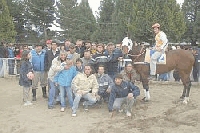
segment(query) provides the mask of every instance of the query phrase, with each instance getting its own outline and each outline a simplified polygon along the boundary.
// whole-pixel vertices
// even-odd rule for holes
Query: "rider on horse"
[[[150,74],[152,79],[155,79],[156,77],[156,67],[157,59],[163,54],[166,49],[168,45],[168,40],[166,34],[162,31],[160,29],[160,25],[159,23],[155,23],[152,27],[154,31],[155,35],[156,33],[155,39],[156,43],[154,49],[155,50],[154,55],[153,53],[151,58],[150,65]]]

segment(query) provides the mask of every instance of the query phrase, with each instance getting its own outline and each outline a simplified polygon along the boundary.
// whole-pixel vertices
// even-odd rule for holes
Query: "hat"
[[[48,40],[47,39],[46,44],[51,44],[52,42],[52,40]]]
[[[122,79],[123,79],[123,78],[122,74],[116,74],[115,78]]]
[[[69,48],[75,48],[75,44],[71,43],[69,46]]]
[[[156,24],[152,25],[152,28],[159,28],[160,26],[160,24],[158,23],[154,23]]]

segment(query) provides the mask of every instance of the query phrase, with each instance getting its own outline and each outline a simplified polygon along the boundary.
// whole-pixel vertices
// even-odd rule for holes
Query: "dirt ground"
[[[142,102],[143,94],[143,90],[141,90],[141,95],[139,96],[136,104],[133,108],[133,118],[128,118],[122,113],[118,113],[114,114],[113,118],[110,118],[106,104],[104,104],[100,107],[89,108],[89,112],[85,112],[81,104],[77,113],[77,117],[71,117],[71,110],[67,108],[65,112],[60,112],[60,107],[58,104],[54,110],[47,109],[47,100],[42,98],[41,90],[38,90],[37,95],[37,101],[33,103],[35,105],[24,107],[22,101],[22,87],[18,86],[18,82],[16,78],[6,79],[0,78],[0,133],[200,133],[200,96],[198,95],[200,91],[200,85],[198,84],[193,85],[191,89],[190,102],[186,106],[179,101],[183,86],[179,83],[171,82],[166,83],[160,82],[150,84],[151,101],[147,102]],[[141,88],[141,82],[136,84]]]

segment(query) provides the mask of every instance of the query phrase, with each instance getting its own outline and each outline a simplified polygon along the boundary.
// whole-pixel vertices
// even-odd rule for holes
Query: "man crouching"
[[[85,65],[84,69],[84,73],[80,73],[76,75],[72,82],[72,87],[75,97],[73,104],[72,111],[72,116],[75,117],[76,115],[76,111],[77,111],[80,100],[82,98],[87,101],[85,101],[83,103],[84,109],[87,110],[88,110],[88,106],[95,104],[97,100],[99,97],[97,93],[98,89],[99,86],[95,75],[93,74],[92,73],[92,69],[90,65]]]
[[[132,108],[133,105],[136,98],[136,97],[140,95],[140,91],[139,88],[132,83],[130,82],[123,81],[123,76],[121,74],[117,74],[115,77],[115,83],[112,87],[110,95],[109,100],[108,106],[109,112],[113,112],[114,110],[119,111],[122,105],[122,104],[126,104],[125,111],[127,116],[129,117],[131,116]]]

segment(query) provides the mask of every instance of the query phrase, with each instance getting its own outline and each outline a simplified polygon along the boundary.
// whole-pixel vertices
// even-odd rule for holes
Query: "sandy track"
[[[14,78],[10,79],[6,79],[0,78],[0,106],[1,104],[0,113],[0,133],[123,133],[171,133],[200,133],[200,96],[198,95],[200,92],[200,85],[196,84],[192,86],[191,90],[190,101],[188,105],[183,104],[178,100],[182,92],[182,85],[178,83],[162,83],[162,82],[150,84],[151,92],[151,101],[145,103],[141,101],[143,95],[143,91],[141,89],[141,96],[138,97],[137,104],[133,108],[133,118],[127,118],[124,114],[120,113],[115,113],[113,118],[110,119],[106,104],[104,104],[100,107],[94,107],[89,109],[89,113],[84,111],[81,105],[80,106],[76,118],[71,117],[71,111],[72,110],[68,109],[63,113],[60,112],[60,107],[58,104],[55,109],[51,110],[47,109],[47,100],[42,98],[41,90],[38,90],[37,99],[33,106],[24,107],[22,101],[22,88],[18,85],[18,81]],[[141,83],[136,84],[141,88]]]

